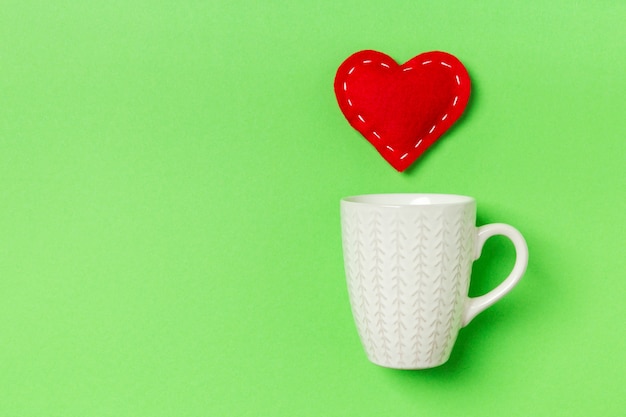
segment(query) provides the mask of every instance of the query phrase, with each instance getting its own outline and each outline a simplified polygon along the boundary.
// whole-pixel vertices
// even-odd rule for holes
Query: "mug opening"
[[[411,193],[399,193],[395,194],[372,194],[346,197],[341,200],[351,203],[382,206],[393,207],[416,206],[432,206],[441,205],[464,204],[470,203],[474,201],[472,197],[450,194],[433,194]]]

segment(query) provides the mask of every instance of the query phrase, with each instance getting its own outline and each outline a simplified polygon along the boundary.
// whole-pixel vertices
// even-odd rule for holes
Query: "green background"
[[[367,416],[396,415],[451,416],[623,416],[626,409],[625,257],[626,165],[626,2],[622,1],[307,1],[55,1],[3,0],[0,9],[0,416]],[[478,200],[479,223],[508,222],[525,234],[530,250],[529,270],[517,289],[462,330],[449,363],[428,371],[396,371],[368,363],[351,318],[342,261],[338,203],[342,196],[375,192],[439,192],[472,195]],[[349,124],[338,110],[332,87],[334,74],[341,61],[360,49],[377,49],[402,62],[430,49],[450,52],[464,62],[473,80],[473,95],[464,118],[406,172],[397,174]],[[513,264],[512,244],[494,237],[475,266],[471,295],[483,294],[503,279]]]

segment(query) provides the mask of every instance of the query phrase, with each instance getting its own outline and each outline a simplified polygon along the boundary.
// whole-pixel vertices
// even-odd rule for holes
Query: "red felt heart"
[[[436,51],[423,53],[400,65],[387,55],[376,51],[366,50],[353,54],[340,65],[335,78],[334,88],[339,107],[351,125],[364,136],[395,169],[401,172],[407,168],[446,131],[462,114],[468,102],[470,93],[470,78],[463,64],[455,57],[447,53]]]

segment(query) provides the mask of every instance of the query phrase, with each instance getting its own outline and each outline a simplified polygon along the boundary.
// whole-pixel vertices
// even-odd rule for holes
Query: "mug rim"
[[[340,202],[366,206],[389,207],[423,207],[444,206],[475,203],[475,198],[456,194],[430,193],[382,193],[380,194],[367,194],[351,196],[342,198]]]

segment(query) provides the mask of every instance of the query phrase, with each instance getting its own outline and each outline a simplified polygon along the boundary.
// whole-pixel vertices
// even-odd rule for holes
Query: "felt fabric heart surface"
[[[384,53],[366,49],[351,55],[340,66],[335,76],[334,88],[339,107],[352,127],[361,133],[396,170],[403,172],[456,122],[465,109],[470,95],[470,78],[463,64],[453,55],[438,51],[422,53],[401,65]]]

